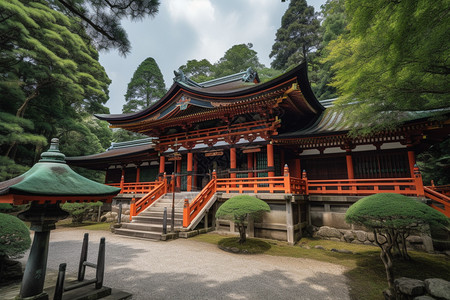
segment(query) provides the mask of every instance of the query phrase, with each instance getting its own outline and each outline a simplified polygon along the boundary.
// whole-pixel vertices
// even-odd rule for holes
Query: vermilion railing
[[[124,182],[118,183],[110,183],[106,185],[122,188],[121,189],[121,194],[129,194],[133,193],[140,194],[144,194],[148,193],[154,189],[159,185],[161,184],[161,181],[156,181],[154,182],[142,182],[122,183]]]
[[[214,170],[213,174],[213,178],[203,189],[195,198],[191,203],[186,199],[184,204],[183,213],[183,228],[187,228],[195,218],[211,199],[216,192],[216,185],[217,181],[216,177],[216,173]]]
[[[449,197],[434,190],[428,187],[424,187],[425,196],[433,201],[430,206],[437,210],[441,212],[448,217],[450,217],[450,197]]]
[[[158,185],[143,197],[137,200],[133,198],[130,204],[130,221],[134,215],[135,216],[136,216],[143,211],[152,204],[158,199],[167,193],[168,186],[166,180],[161,181],[163,182],[158,182]]]
[[[445,185],[435,186],[433,180],[431,186],[427,186],[428,188],[446,196],[449,196],[450,198],[450,185]]]
[[[313,194],[322,195],[326,194],[331,195],[369,195],[379,193],[396,193],[405,195],[423,197],[424,195],[423,184],[418,182],[417,178],[382,178],[378,179],[356,179],[334,180],[308,180],[307,182],[308,194],[312,195]]]

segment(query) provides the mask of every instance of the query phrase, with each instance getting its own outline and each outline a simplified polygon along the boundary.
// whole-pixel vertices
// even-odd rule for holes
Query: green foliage
[[[59,7],[43,0],[25,1],[12,0],[0,2],[0,30],[2,34],[0,66],[0,155],[13,159],[15,163],[2,164],[0,170],[2,178],[10,178],[20,164],[30,166],[39,159],[39,154],[50,138],[57,137],[61,139],[61,147],[67,156],[91,154],[101,151],[110,144],[111,133],[107,126],[92,118],[92,113],[109,113],[104,105],[108,99],[108,86],[110,82],[104,69],[98,61],[98,53],[91,39],[77,19],[66,15],[58,11]]]
[[[328,53],[325,47],[332,41],[337,39],[340,35],[344,33],[347,22],[345,12],[344,0],[328,0],[322,7],[321,13],[323,20],[320,28],[321,38],[321,42],[316,53],[311,59],[309,77],[311,82],[311,86],[314,93],[319,100],[329,99],[338,97],[336,87],[330,86],[334,73],[332,69],[332,63],[328,61],[323,62],[322,60]]]
[[[274,69],[285,70],[302,62],[306,61],[311,52],[317,48],[320,42],[319,35],[319,31],[320,23],[316,15],[312,6],[308,6],[306,0],[291,0],[288,8],[282,18],[281,25],[276,34],[275,42],[272,47],[272,50],[269,56],[274,58],[271,65]]]
[[[432,179],[435,185],[446,185],[450,184],[450,139],[448,138],[440,143],[432,145],[429,149],[422,153],[417,156],[417,164],[422,174],[424,183],[431,186],[431,181]]]
[[[29,230],[25,224],[20,220],[17,217],[1,213],[0,214],[0,257],[6,256],[12,258],[17,258],[21,256],[30,246],[31,242]]]
[[[125,99],[127,103],[123,106],[123,113],[136,112],[145,109],[158,100],[166,93],[165,85],[163,76],[156,62],[153,58],[149,57],[140,64],[134,73],[133,76],[128,85],[127,91],[125,95]]]
[[[402,195],[387,193],[381,193],[362,198],[352,205],[346,212],[345,219],[347,223],[363,226],[373,231],[376,243],[381,249],[380,257],[385,266],[387,280],[390,288],[392,288],[394,283],[393,262],[394,255],[400,257],[405,260],[410,260],[407,250],[406,243],[406,239],[411,232],[426,232],[432,226],[446,226],[450,223],[446,216],[423,203]]]
[[[392,229],[399,230],[405,230],[410,229],[423,230],[423,225],[448,225],[448,219],[441,213],[433,209],[425,204],[400,194],[384,193],[376,194],[360,199],[347,210],[345,217],[347,223],[365,226],[367,229],[377,229],[388,230]]]
[[[0,182],[16,177],[28,171],[29,167],[18,164],[16,164],[13,160],[8,158],[4,156],[0,156]]]
[[[259,61],[257,54],[257,52],[250,48],[254,46],[250,43],[245,44],[241,44],[235,45],[228,49],[224,55],[214,66],[214,77],[217,78],[233,74],[244,71],[251,66],[255,71],[264,67]]]
[[[130,44],[125,31],[120,23],[123,18],[127,18],[131,20],[139,20],[149,16],[154,17],[158,11],[159,0],[123,0],[107,1],[85,0],[70,1],[56,0],[48,0],[49,6],[66,14],[75,17],[82,26],[85,27],[91,38],[95,39],[95,43],[99,49],[104,49],[117,48],[123,56],[130,51]]]
[[[69,213],[72,218],[72,223],[76,223],[79,224],[83,222],[88,216],[92,211],[90,210],[94,209],[94,210],[93,214],[97,212],[98,207],[102,206],[103,204],[102,202],[98,201],[99,202],[79,203],[69,203],[67,202],[62,205],[61,208]]]
[[[260,218],[264,212],[269,212],[270,208],[267,203],[255,197],[250,196],[246,195],[238,195],[240,196],[235,196],[226,201],[225,203],[220,206],[216,213],[216,218],[220,218],[227,219],[234,222],[237,226],[239,230],[240,236],[239,244],[240,242],[242,244],[246,242],[246,229],[245,224],[246,220],[249,216],[256,220]]]
[[[186,64],[181,66],[179,68],[187,77],[196,82],[202,82],[207,81],[213,79],[214,69],[213,71],[213,66],[208,60],[204,59],[200,60],[192,59],[194,60],[188,60]]]
[[[148,138],[148,136],[137,133],[132,132],[122,129],[115,129],[113,132],[112,137],[112,141],[115,142],[123,142],[141,139]]]
[[[230,220],[237,223],[245,221],[248,216],[251,216],[257,219],[264,212],[269,212],[270,208],[267,203],[255,197],[250,196],[246,195],[238,195],[240,196],[235,196],[226,201],[225,203],[220,206],[216,213],[216,218],[221,218]]]
[[[345,5],[349,31],[342,34],[335,40],[330,42],[327,48],[329,54],[325,60],[333,64],[336,75],[332,84],[337,88],[340,95],[336,109],[349,112],[358,117],[357,121],[367,126],[363,133],[391,127],[409,118],[410,112],[429,111],[439,109],[448,110],[450,90],[448,83],[448,77],[450,49],[450,40],[448,36],[448,2],[444,0],[433,1],[419,0],[394,1],[370,0],[347,0]]]

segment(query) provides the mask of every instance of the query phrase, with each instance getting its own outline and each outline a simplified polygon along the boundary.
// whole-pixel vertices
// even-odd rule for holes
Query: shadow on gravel
[[[115,270],[123,278],[117,287],[133,293],[133,299],[143,300],[148,299],[315,299],[349,299],[347,290],[341,276],[319,273],[313,277],[308,277],[300,284],[287,276],[283,271],[277,270],[240,278],[239,274],[235,274],[239,279],[223,282],[207,280],[198,275],[185,273],[155,273],[148,277],[148,272],[137,272],[128,268]]]

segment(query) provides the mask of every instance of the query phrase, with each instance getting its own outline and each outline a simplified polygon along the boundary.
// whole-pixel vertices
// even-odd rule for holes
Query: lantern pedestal
[[[24,221],[31,222],[31,227],[30,229],[35,231],[33,241],[28,260],[26,264],[19,297],[23,299],[48,299],[48,295],[43,292],[46,270],[48,254],[50,231],[55,229],[55,223],[59,220],[66,218],[69,214],[60,208],[58,203],[52,204],[37,204],[36,202],[32,202],[29,209],[19,214],[18,217]]]

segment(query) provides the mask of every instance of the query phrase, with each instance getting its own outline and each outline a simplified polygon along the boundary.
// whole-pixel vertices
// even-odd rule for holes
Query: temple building
[[[206,227],[234,231],[233,224],[214,220],[214,213],[219,205],[237,193],[250,193],[268,202],[272,210],[261,221],[251,225],[250,235],[286,240],[292,243],[299,238],[307,225],[345,227],[343,215],[349,206],[363,196],[381,192],[399,193],[422,199],[428,198],[433,207],[450,216],[449,198],[423,185],[419,171],[415,166],[415,156],[433,144],[448,138],[450,131],[450,120],[438,121],[428,117],[413,117],[395,129],[362,137],[348,136],[349,129],[343,122],[347,116],[331,108],[334,100],[317,101],[308,82],[306,64],[302,64],[288,72],[267,82],[261,83],[257,73],[250,68],[244,72],[197,84],[179,71],[170,89],[159,101],[139,112],[128,114],[96,115],[99,119],[108,121],[112,128],[119,128],[146,135],[146,139],[114,144],[106,152],[88,156],[67,158],[70,165],[106,171],[106,183],[122,187],[122,194],[132,194],[131,213],[134,221],[121,230],[132,230],[133,223],[139,223],[138,215],[150,214],[151,209],[156,213],[170,193],[175,190],[181,199],[177,213],[183,224],[178,226],[181,231],[193,229],[201,223]]]

